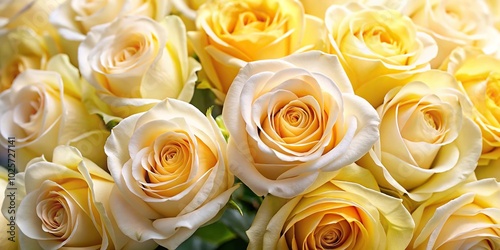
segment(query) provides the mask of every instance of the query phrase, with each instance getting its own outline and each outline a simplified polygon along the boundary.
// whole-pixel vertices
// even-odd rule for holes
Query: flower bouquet
[[[51,0],[20,0],[0,2],[0,124],[2,209],[0,249],[412,249],[500,249],[500,2],[493,0],[320,0],[119,0],[115,1]]]

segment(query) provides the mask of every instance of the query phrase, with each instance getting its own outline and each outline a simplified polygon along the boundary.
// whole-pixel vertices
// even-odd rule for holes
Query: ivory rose
[[[332,5],[325,13],[325,23],[328,30],[328,37],[330,45],[330,53],[336,54],[346,71],[353,86],[355,93],[370,101],[374,92],[385,94],[391,88],[386,85],[387,78],[399,78],[430,69],[430,61],[437,55],[437,47],[435,42],[429,35],[418,31],[411,19],[396,10],[378,6],[366,6],[354,2],[344,5]]]
[[[473,106],[473,116],[474,120],[481,130],[483,139],[482,152],[476,171],[478,178],[496,177],[500,182],[500,79],[500,59],[490,55],[486,55],[480,50],[458,48],[452,53],[447,63],[442,68],[454,75],[461,85],[469,100]]]
[[[109,107],[113,115],[124,118],[132,114],[145,111],[166,98],[174,98],[189,102],[193,95],[197,77],[196,73],[201,67],[197,61],[188,56],[185,26],[177,16],[169,16],[160,22],[146,17],[136,16],[126,16],[117,19],[111,23],[94,28],[87,36],[80,46],[78,56],[80,69],[83,77],[95,87],[97,94]]]
[[[44,39],[29,28],[18,28],[14,29],[0,31],[0,49],[1,53],[0,60],[0,92],[1,92],[9,88],[14,80],[19,74],[27,69],[45,69],[47,62],[54,51],[51,51],[50,46]]]
[[[15,214],[17,227],[21,237],[20,248],[25,249],[53,249],[68,248],[119,249],[126,248],[129,239],[121,233],[114,223],[109,210],[109,196],[113,187],[113,181],[111,176],[93,162],[83,157],[79,151],[73,147],[60,145],[54,149],[52,161],[48,161],[43,157],[34,158],[28,165],[23,175],[26,194],[22,199]],[[5,199],[2,213],[6,214],[5,207]]]
[[[289,200],[278,198],[270,195],[265,198],[259,209],[251,227],[247,232],[249,239],[248,250],[288,249],[405,249],[411,239],[414,226],[410,213],[405,209],[400,200],[384,194],[379,191],[376,183],[369,171],[353,164],[342,169],[330,180],[326,182],[315,183],[315,187],[300,195]]]
[[[101,166],[105,166],[105,157],[103,149],[104,142],[109,134],[99,116],[89,114],[82,101],[82,85],[78,70],[71,65],[67,56],[62,54],[53,57],[48,61],[46,70],[33,70],[29,69],[17,76],[10,88],[0,94],[0,144],[7,149],[9,137],[14,137],[16,145],[16,166],[20,172],[24,170],[28,161],[43,154],[49,161],[55,146],[62,144],[72,145],[80,149],[83,155],[97,163]]]
[[[459,88],[457,83],[451,75],[441,71],[434,70],[415,75],[410,82],[401,87],[397,87],[388,92],[382,105],[377,108],[381,120],[380,125],[380,138],[369,152],[357,163],[371,171],[382,188],[392,190],[402,196],[407,196],[412,200],[417,202],[427,200],[434,192],[442,192],[455,186],[466,180],[473,172],[476,167],[481,151],[481,133],[478,127],[469,116],[471,108]]]
[[[412,215],[416,225],[414,235],[408,249],[500,249],[500,184],[493,179],[483,179],[485,180],[474,181],[443,193],[433,195],[431,198],[419,206]]]
[[[305,14],[301,3],[297,0],[217,0],[208,2],[198,8],[196,23],[198,31],[188,33],[189,38],[194,50],[198,56],[211,83],[211,87],[221,102],[238,72],[247,62],[258,60],[278,58],[302,51],[317,49],[323,49],[324,44],[323,31],[323,22],[318,18]]]
[[[471,46],[477,48],[488,54],[495,53],[498,49],[498,45],[500,42],[500,36],[499,31],[495,29],[494,24],[493,16],[489,7],[484,0],[420,0],[416,1],[407,1],[407,5],[404,9],[404,13],[410,17],[420,30],[429,34],[435,39],[439,48],[437,56],[432,60],[431,66],[436,69],[450,54],[456,47]]]
[[[249,63],[239,73],[228,92],[222,113],[223,119],[230,135],[228,146],[229,164],[230,170],[259,196],[269,193],[275,196],[288,198],[293,197],[304,191],[323,172],[337,170],[357,160],[369,150],[378,137],[378,125],[379,121],[376,111],[363,99],[354,94],[351,85],[336,56],[315,51],[296,54],[279,59],[257,61]]]
[[[121,121],[113,130],[105,146],[110,172],[116,183],[111,200],[112,211],[121,230],[129,237],[140,242],[151,240],[169,249],[174,249],[189,237],[200,227],[215,218],[228,201],[232,193],[238,186],[233,186],[234,178],[227,168],[226,157],[226,143],[224,138],[211,115],[205,116],[191,104],[173,99],[168,99],[159,103],[147,112],[133,115]]]

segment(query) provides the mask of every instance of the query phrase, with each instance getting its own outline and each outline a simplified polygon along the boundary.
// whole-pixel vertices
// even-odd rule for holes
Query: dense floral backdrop
[[[423,249],[500,249],[500,1],[493,0],[103,0],[20,0],[0,2],[0,186],[3,190],[0,225],[0,249]]]

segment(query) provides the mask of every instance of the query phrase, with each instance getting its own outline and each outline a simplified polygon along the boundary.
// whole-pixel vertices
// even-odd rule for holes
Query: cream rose
[[[83,77],[95,87],[98,95],[110,108],[113,114],[123,118],[136,113],[145,111],[166,98],[174,98],[189,102],[194,92],[197,71],[201,69],[200,63],[188,56],[185,28],[181,20],[175,16],[169,16],[160,22],[146,17],[136,16],[125,16],[117,19],[111,23],[97,27],[90,32],[80,46],[78,56],[80,68]]]
[[[15,190],[10,190],[6,188],[10,187],[13,188],[14,184],[10,185],[8,180],[15,180],[15,174],[12,167],[10,171],[5,168],[0,165],[0,201],[7,204],[6,216],[0,217],[0,236],[2,237],[0,241],[0,249],[11,250],[19,249],[18,248],[17,225],[15,223],[15,219],[16,215],[14,209],[17,208],[16,203],[16,194]],[[13,206],[9,206],[12,202]],[[11,173],[9,178],[9,172]],[[15,191],[12,193],[10,192]]]
[[[37,157],[43,154],[50,161],[52,152],[57,145],[64,144],[73,145],[79,148],[83,155],[104,166],[106,161],[102,148],[109,133],[105,128],[99,116],[88,114],[81,99],[81,81],[77,69],[72,66],[66,55],[57,55],[49,60],[47,64],[47,70],[27,70],[17,76],[10,88],[0,94],[0,136],[0,144],[7,149],[9,137],[15,137],[16,153],[16,165],[19,171],[24,171],[27,163],[31,158]]]
[[[354,95],[349,81],[336,56],[322,53],[318,51],[311,51],[279,59],[251,62],[241,70],[228,92],[222,113],[223,119],[230,135],[228,146],[229,164],[231,171],[258,195],[262,196],[268,193],[280,197],[294,197],[311,185],[321,172],[337,170],[355,161],[365,154],[378,137],[378,126],[379,120],[375,110],[363,99]]]
[[[51,13],[50,20],[53,25],[57,27],[60,33],[65,39],[75,41],[83,41],[87,33],[95,26],[102,24],[109,23],[119,16],[134,15],[140,15],[149,17],[158,21],[162,20],[170,12],[171,6],[169,0],[113,0],[91,1],[67,0]]]
[[[206,117],[192,105],[175,99],[167,99],[146,112],[130,116],[119,123],[113,130],[105,146],[105,150],[108,157],[108,166],[117,186],[111,198],[113,213],[122,231],[131,238],[140,242],[152,240],[169,249],[174,249],[194,233],[197,229],[211,220],[218,214],[228,201],[232,193],[238,186],[233,186],[234,178],[227,168],[226,157],[226,142],[213,118],[208,113]]]
[[[498,45],[500,42],[500,36],[499,31],[495,29],[494,24],[493,17],[488,5],[482,0],[420,0],[416,1],[408,1],[404,13],[410,17],[419,26],[420,30],[429,34],[435,39],[439,48],[437,57],[431,61],[432,68],[437,68],[450,54],[453,49],[462,46],[472,46],[480,49],[489,54],[495,53],[498,49]]]
[[[417,208],[412,214],[414,220],[416,225],[414,235],[408,249],[500,249],[500,184],[492,179],[486,179],[478,181],[474,181],[444,193],[436,194]]]
[[[429,62],[437,55],[437,47],[435,41],[428,35],[422,32],[418,32],[416,27],[410,18],[395,10],[379,6],[368,6],[355,3],[339,6],[334,5],[327,9],[325,16],[325,23],[328,30],[328,36],[330,44],[330,53],[337,54],[352,83],[355,93],[370,101],[374,105],[373,98],[373,92],[384,95],[391,87],[386,84],[387,78],[399,78],[430,69]]]
[[[250,240],[248,250],[288,249],[405,249],[411,239],[414,226],[410,213],[405,209],[400,200],[381,193],[369,171],[352,164],[342,169],[330,180],[326,182],[315,183],[316,187],[300,195],[289,200],[278,198],[270,195],[265,198],[259,209],[251,227],[247,232]]]
[[[79,248],[84,247],[98,249],[126,248],[129,239],[121,233],[114,223],[109,210],[109,196],[114,185],[111,176],[93,162],[83,157],[77,149],[73,147],[61,145],[55,148],[53,154],[53,161],[48,161],[42,157],[31,160],[23,174],[26,194],[21,201],[16,213],[16,223],[22,238],[20,245],[22,249],[42,249]]]
[[[454,75],[456,79],[460,82],[462,87],[473,107],[473,116],[474,120],[481,130],[483,139],[482,154],[478,164],[476,171],[478,178],[485,178],[494,177],[500,181],[500,100],[500,59],[490,55],[486,55],[480,50],[457,48],[451,55],[448,61],[443,65],[443,69]]]
[[[238,71],[248,62],[257,60],[278,58],[302,51],[316,49],[323,49],[323,22],[318,18],[305,14],[301,3],[297,0],[217,0],[207,2],[198,9],[196,22],[198,31],[189,33],[188,35],[195,51],[198,56],[211,83],[211,87],[218,98],[222,101]]]
[[[29,28],[18,28],[14,29],[0,31],[0,49],[1,53],[0,62],[0,92],[1,92],[9,88],[14,80],[19,74],[27,69],[45,69],[47,62],[51,55],[50,45],[46,43],[44,39]]]
[[[470,108],[453,77],[445,72],[435,70],[419,74],[413,77],[412,81],[401,87],[396,87],[387,94],[383,104],[376,109],[381,117],[380,128],[380,139],[373,147],[371,151],[360,160],[358,164],[369,169],[375,176],[381,187],[397,192],[401,196],[406,195],[414,201],[422,201],[429,198],[434,192],[441,192],[453,187],[466,180],[473,172],[476,167],[481,151],[481,134],[479,129],[469,116]]]

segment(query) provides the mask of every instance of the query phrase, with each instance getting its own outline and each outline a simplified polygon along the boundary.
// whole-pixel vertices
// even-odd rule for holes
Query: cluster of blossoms
[[[500,2],[493,0],[415,0],[107,0],[19,0],[0,3],[0,144],[3,150],[0,172],[0,187],[6,191],[3,197],[0,249],[57,249],[61,248],[124,249],[177,249],[200,230],[215,224],[228,209],[241,209],[236,193],[247,190],[258,198],[252,216],[241,214],[251,221],[241,239],[247,249],[500,249]]]

